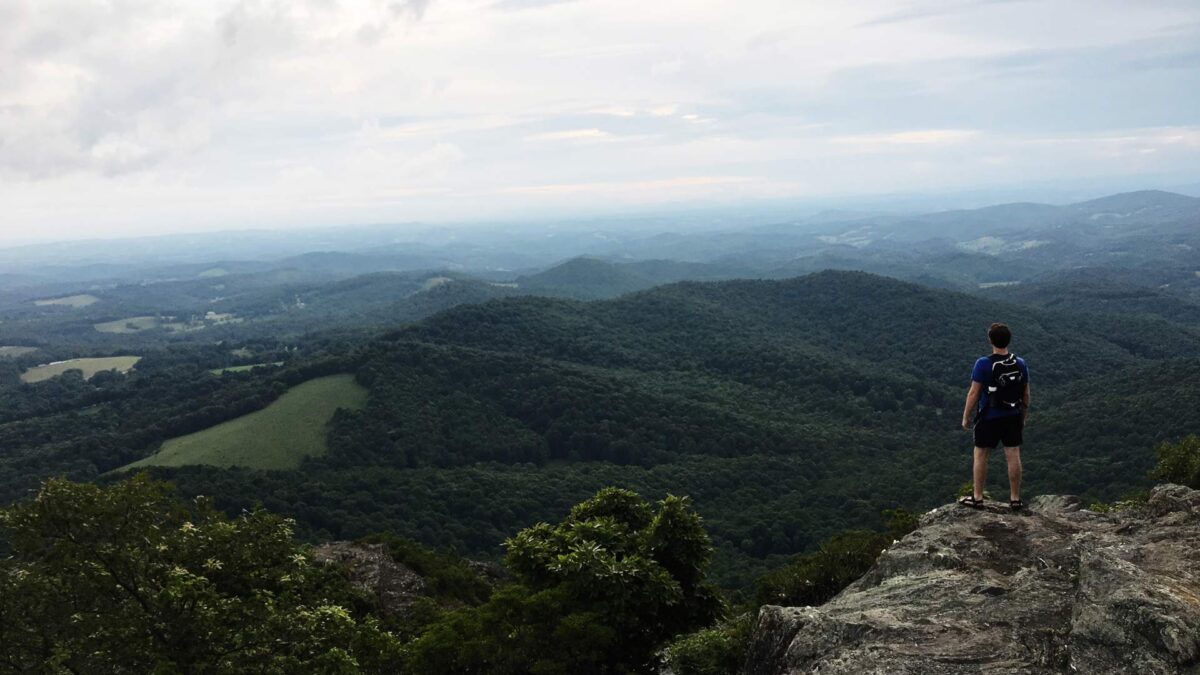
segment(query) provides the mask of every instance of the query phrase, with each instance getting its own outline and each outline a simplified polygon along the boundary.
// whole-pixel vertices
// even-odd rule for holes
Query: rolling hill
[[[384,526],[428,543],[468,551],[485,552],[521,524],[557,517],[569,504],[602,485],[620,484],[650,495],[693,495],[718,544],[717,573],[726,584],[740,586],[774,556],[803,551],[842,528],[875,524],[880,510],[900,506],[919,509],[947,499],[965,479],[970,440],[957,426],[970,363],[985,350],[984,329],[993,320],[1007,320],[1017,332],[1016,351],[1030,360],[1035,390],[1035,421],[1028,432],[1028,486],[1031,491],[1062,491],[1109,499],[1144,484],[1152,443],[1200,428],[1200,406],[1177,386],[1160,385],[1174,374],[1185,384],[1200,361],[1200,335],[1188,328],[1157,318],[1092,316],[1034,309],[859,273],[828,272],[782,281],[685,282],[594,303],[524,296],[453,308],[361,349],[355,377],[370,392],[366,406],[333,419],[328,454],[307,460],[301,472],[267,475],[188,467],[166,473],[188,490],[221,496],[228,508],[243,508],[260,499],[324,536],[356,537]],[[1095,411],[1104,411],[1104,442],[1085,432]]]

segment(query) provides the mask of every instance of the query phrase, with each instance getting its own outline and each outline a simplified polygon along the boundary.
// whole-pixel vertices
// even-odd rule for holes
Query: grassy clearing
[[[241,323],[243,319],[230,313],[219,313],[208,311],[203,319],[180,320],[176,317],[168,316],[138,316],[93,324],[96,331],[104,333],[125,334],[135,333],[153,329],[162,329],[173,332],[180,332],[201,330],[210,326],[234,323]]]
[[[137,316],[106,322],[94,324],[94,328],[99,332],[105,333],[128,334],[156,328],[160,326],[160,321],[158,317],[152,316]]]
[[[265,409],[223,423],[195,433],[166,441],[158,453],[126,466],[122,470],[150,466],[176,466],[202,464],[224,467],[236,466],[265,469],[292,469],[298,467],[304,457],[325,454],[327,426],[337,408],[357,409],[366,403],[367,391],[355,382],[352,375],[344,374],[318,378],[293,387]]]
[[[438,276],[436,277],[432,277],[426,280],[422,285],[422,290],[429,290],[453,281],[450,277]]]
[[[17,357],[32,353],[38,350],[34,347],[16,346],[0,346],[0,357]]]
[[[267,363],[262,363],[243,365],[214,369],[210,369],[209,372],[218,375],[228,372],[245,372],[257,367],[278,366],[283,365],[282,361]]]
[[[68,306],[74,308],[82,308],[96,303],[100,301],[98,297],[88,294],[80,294],[68,296],[33,301],[36,306]]]
[[[44,381],[62,374],[68,370],[77,369],[82,371],[85,379],[89,379],[97,373],[109,370],[114,370],[124,373],[132,369],[141,358],[140,356],[119,356],[117,357],[87,358],[74,359],[36,366],[27,370],[20,375],[20,379],[24,382],[29,383]]]

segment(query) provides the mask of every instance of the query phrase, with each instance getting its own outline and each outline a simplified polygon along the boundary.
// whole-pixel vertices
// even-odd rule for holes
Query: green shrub
[[[1167,482],[1180,484],[1195,489],[1200,489],[1200,436],[1192,434],[1174,443],[1164,442],[1155,448],[1159,463],[1150,471],[1150,477]]]
[[[744,662],[754,620],[754,614],[748,612],[730,621],[724,622],[716,626],[683,636],[671,644],[667,650],[668,662],[676,675],[726,675],[739,672]]]
[[[919,515],[903,509],[891,509],[883,511],[883,515],[885,519],[885,526],[889,535],[898,540],[916,529],[919,525]]]
[[[539,673],[656,673],[662,647],[675,636],[713,624],[726,609],[705,575],[713,549],[699,518],[683,498],[669,496],[654,507],[632,492],[608,487],[575,508],[561,524],[534,524],[507,541],[506,565],[514,575],[514,583],[497,589],[484,605],[448,613],[408,646],[408,671],[414,673],[486,673],[496,675]]]
[[[871,531],[855,530],[841,533],[824,542],[816,553],[801,556],[788,566],[765,575],[760,579],[756,595],[756,603],[798,606],[816,606],[826,602],[868,570],[874,563],[881,551],[893,542],[893,535]]]
[[[1115,502],[1109,503],[1100,502],[1094,503],[1088,507],[1088,510],[1098,513],[1120,512],[1139,508],[1145,505],[1148,500],[1149,494],[1145,491],[1136,491],[1127,494],[1121,499]]]
[[[149,481],[144,474],[106,487],[54,479],[45,482],[34,498],[0,510],[0,526],[11,543],[14,556],[0,560],[0,671],[55,673],[321,673],[396,672],[401,646],[368,612],[371,602],[350,585],[341,569],[317,564],[293,539],[291,522],[262,511],[246,512],[231,520],[205,499],[180,502],[168,484]]]
[[[967,481],[960,487],[957,493],[957,497],[960,498],[973,495],[974,490],[973,481]],[[983,494],[984,499],[991,499],[991,493],[985,488],[982,494]]]

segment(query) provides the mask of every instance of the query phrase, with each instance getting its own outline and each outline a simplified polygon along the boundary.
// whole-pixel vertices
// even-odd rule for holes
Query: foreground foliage
[[[409,666],[414,673],[656,673],[658,650],[673,636],[712,624],[723,612],[723,605],[704,575],[712,548],[697,516],[682,498],[670,497],[658,503],[656,510],[631,491],[609,488],[574,508],[560,525],[539,524],[525,530],[507,542],[506,563],[517,582],[498,590],[485,605],[448,614],[411,645]]]
[[[336,672],[382,671],[397,662],[399,644],[363,611],[366,606],[336,569],[317,565],[294,543],[290,522],[258,510],[232,519],[213,509],[205,498],[188,503],[177,501],[167,485],[139,477],[105,488],[55,479],[46,482],[35,498],[4,510],[0,519],[15,555],[0,562],[0,670],[7,672],[117,673],[182,672],[233,673]]]
[[[678,675],[726,675],[739,672],[744,663],[757,611],[744,613],[733,619],[682,637],[671,644],[667,651],[667,657],[674,672]]]
[[[767,574],[760,579],[755,597],[755,606],[766,604],[793,606],[815,606],[825,603],[869,570],[884,549],[917,527],[918,521],[915,515],[902,510],[890,510],[885,512],[887,532],[856,530],[841,533],[822,543],[817,552],[797,557],[791,564]]]
[[[0,527],[14,554],[0,562],[0,672],[79,673],[382,673],[654,673],[662,647],[678,635],[709,626],[723,616],[724,605],[705,577],[712,547],[699,519],[684,498],[668,497],[654,506],[630,491],[608,488],[575,507],[561,524],[537,524],[509,540],[506,561],[513,581],[493,591],[461,558],[434,552],[389,534],[370,538],[426,578],[431,590],[416,617],[389,616],[376,602],[352,588],[343,569],[316,563],[294,540],[290,522],[258,509],[230,519],[203,499],[181,502],[169,484],[152,481],[145,474],[104,487],[55,479],[45,482],[36,497],[0,512]]]
[[[1200,489],[1200,436],[1193,434],[1173,443],[1165,442],[1157,446],[1156,451],[1158,462],[1151,472],[1151,477],[1167,482],[1176,483],[1195,489]]]

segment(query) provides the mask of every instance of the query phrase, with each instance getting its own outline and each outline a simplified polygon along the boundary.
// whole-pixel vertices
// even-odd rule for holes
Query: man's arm
[[[1022,424],[1028,418],[1030,409],[1031,399],[1030,386],[1027,381],[1024,391],[1022,405]]]
[[[971,424],[975,409],[980,397],[982,388],[982,383],[973,380],[967,395],[962,418],[962,429],[967,430],[971,429]],[[1026,396],[1028,396],[1028,387],[1026,390]]]

